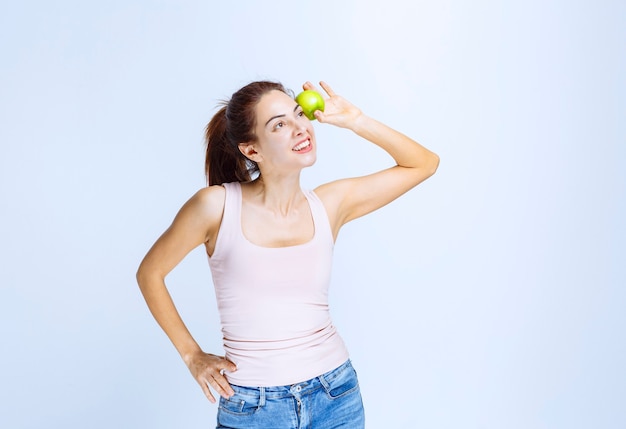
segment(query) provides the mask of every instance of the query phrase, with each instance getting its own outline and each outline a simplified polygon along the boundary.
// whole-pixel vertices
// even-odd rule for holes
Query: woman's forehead
[[[256,109],[257,115],[262,122],[263,123],[273,116],[285,114],[285,115],[291,112],[297,104],[293,98],[281,91],[273,90],[263,95],[258,104]]]

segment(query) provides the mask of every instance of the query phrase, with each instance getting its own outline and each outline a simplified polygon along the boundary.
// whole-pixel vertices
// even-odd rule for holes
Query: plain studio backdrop
[[[141,258],[189,197],[203,186],[203,130],[219,101],[253,79],[279,80],[297,93],[305,81],[325,81],[368,114],[417,139],[442,157],[438,174],[392,204],[343,228],[337,243],[331,289],[331,311],[359,373],[369,428],[577,429],[626,427],[626,257],[625,3],[621,1],[404,1],[121,1],[64,1],[4,1],[0,9],[0,255],[0,360],[0,428],[214,428],[216,407],[208,402],[173,347],[150,315],[133,277]],[[206,351],[222,354],[219,320],[206,255],[199,247],[168,278],[168,285],[189,328]],[[384,152],[346,131],[315,122],[319,146],[318,163],[302,175],[306,188],[341,177],[364,174],[393,165]]]

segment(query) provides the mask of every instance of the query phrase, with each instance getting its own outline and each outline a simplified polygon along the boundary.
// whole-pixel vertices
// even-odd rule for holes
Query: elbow
[[[137,283],[141,292],[145,295],[160,285],[164,285],[166,275],[158,265],[155,265],[151,260],[144,260],[139,266],[135,275]]]
[[[154,276],[150,269],[142,262],[137,271],[135,277],[140,290],[144,291],[150,282],[150,278]]]
[[[439,166],[440,160],[439,156],[433,152],[432,151],[429,155],[426,169],[427,169],[429,177],[435,174]]]
[[[135,275],[136,281],[140,289],[142,289],[142,285],[145,284],[146,273],[144,268],[143,265],[140,265]]]

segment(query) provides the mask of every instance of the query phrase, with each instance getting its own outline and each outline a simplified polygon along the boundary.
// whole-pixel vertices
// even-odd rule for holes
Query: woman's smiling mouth
[[[295,146],[292,150],[295,151],[299,152],[311,147],[311,142],[309,138],[307,138],[307,139],[300,143]]]

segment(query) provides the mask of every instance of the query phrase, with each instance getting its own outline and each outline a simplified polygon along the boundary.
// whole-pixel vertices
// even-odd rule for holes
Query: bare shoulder
[[[338,205],[349,191],[351,186],[351,179],[341,179],[323,184],[314,189],[314,191],[327,208]]]
[[[199,216],[204,219],[210,221],[210,220],[221,219],[224,210],[225,194],[225,188],[219,185],[213,185],[199,190],[187,201],[181,210],[181,213],[189,212],[195,216]]]
[[[205,241],[216,235],[219,229],[224,209],[225,195],[225,190],[223,186],[215,185],[198,190],[183,206],[178,213],[174,221],[173,225],[175,229],[195,234],[200,232],[204,237]]]
[[[194,204],[204,205],[209,206],[223,206],[225,199],[225,188],[220,185],[214,185],[206,187],[199,190],[193,195],[189,201]]]

